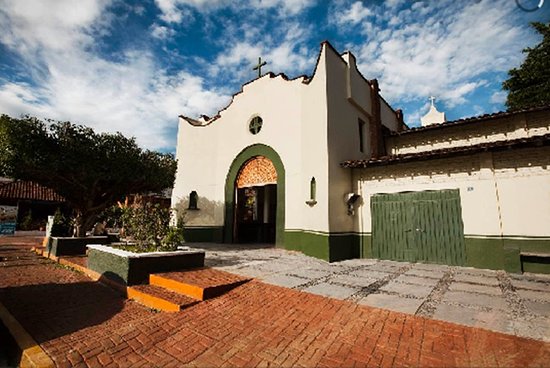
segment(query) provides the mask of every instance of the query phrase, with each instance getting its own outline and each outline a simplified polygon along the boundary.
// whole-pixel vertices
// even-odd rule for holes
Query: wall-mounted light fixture
[[[354,215],[354,204],[360,199],[360,195],[355,193],[348,193],[347,195],[346,193],[347,214],[350,216]]]

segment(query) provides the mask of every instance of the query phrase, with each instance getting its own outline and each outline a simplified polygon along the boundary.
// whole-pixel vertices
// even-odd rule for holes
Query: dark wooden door
[[[270,185],[241,188],[237,188],[236,221],[236,241],[240,243],[275,243],[275,237],[276,205],[277,202],[276,193],[276,185],[270,184]]]

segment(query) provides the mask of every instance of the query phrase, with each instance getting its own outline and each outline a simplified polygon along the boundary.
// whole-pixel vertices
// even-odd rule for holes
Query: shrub
[[[25,231],[26,230],[32,230],[33,223],[32,210],[29,210],[23,218],[20,225],[19,226],[20,229]]]
[[[133,205],[120,204],[105,211],[104,216],[105,221],[109,224],[115,224],[121,227],[121,235],[128,241],[135,244],[131,246],[127,245],[122,247],[125,249],[138,252],[163,251],[173,251],[184,242],[182,223],[180,220],[176,226],[170,226],[171,210],[149,202],[144,202],[141,198],[137,197]]]
[[[61,237],[65,236],[69,236],[70,231],[72,227],[72,224],[69,218],[65,216],[59,208],[58,208],[54,214],[53,225],[51,231],[51,236]]]

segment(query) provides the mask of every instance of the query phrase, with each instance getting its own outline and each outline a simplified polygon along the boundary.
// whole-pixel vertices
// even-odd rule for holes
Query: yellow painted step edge
[[[180,305],[171,302],[151,295],[140,291],[135,289],[131,287],[127,287],[127,295],[128,299],[132,299],[138,302],[143,305],[147,306],[154,309],[166,311],[171,312],[175,312],[180,311]]]
[[[197,286],[192,285],[184,283],[153,274],[150,274],[149,279],[149,284],[159,286],[178,293],[200,300],[204,300],[204,289]]]
[[[20,367],[27,368],[25,367],[46,368],[53,367],[55,366],[53,361],[28,333],[3,305],[4,304],[0,303],[0,318],[20,348],[22,353]]]

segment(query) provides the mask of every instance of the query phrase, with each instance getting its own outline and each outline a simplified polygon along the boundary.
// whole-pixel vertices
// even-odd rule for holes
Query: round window
[[[263,121],[259,116],[256,116],[250,121],[249,126],[249,130],[251,134],[255,134],[254,135],[259,133],[262,127]]]

